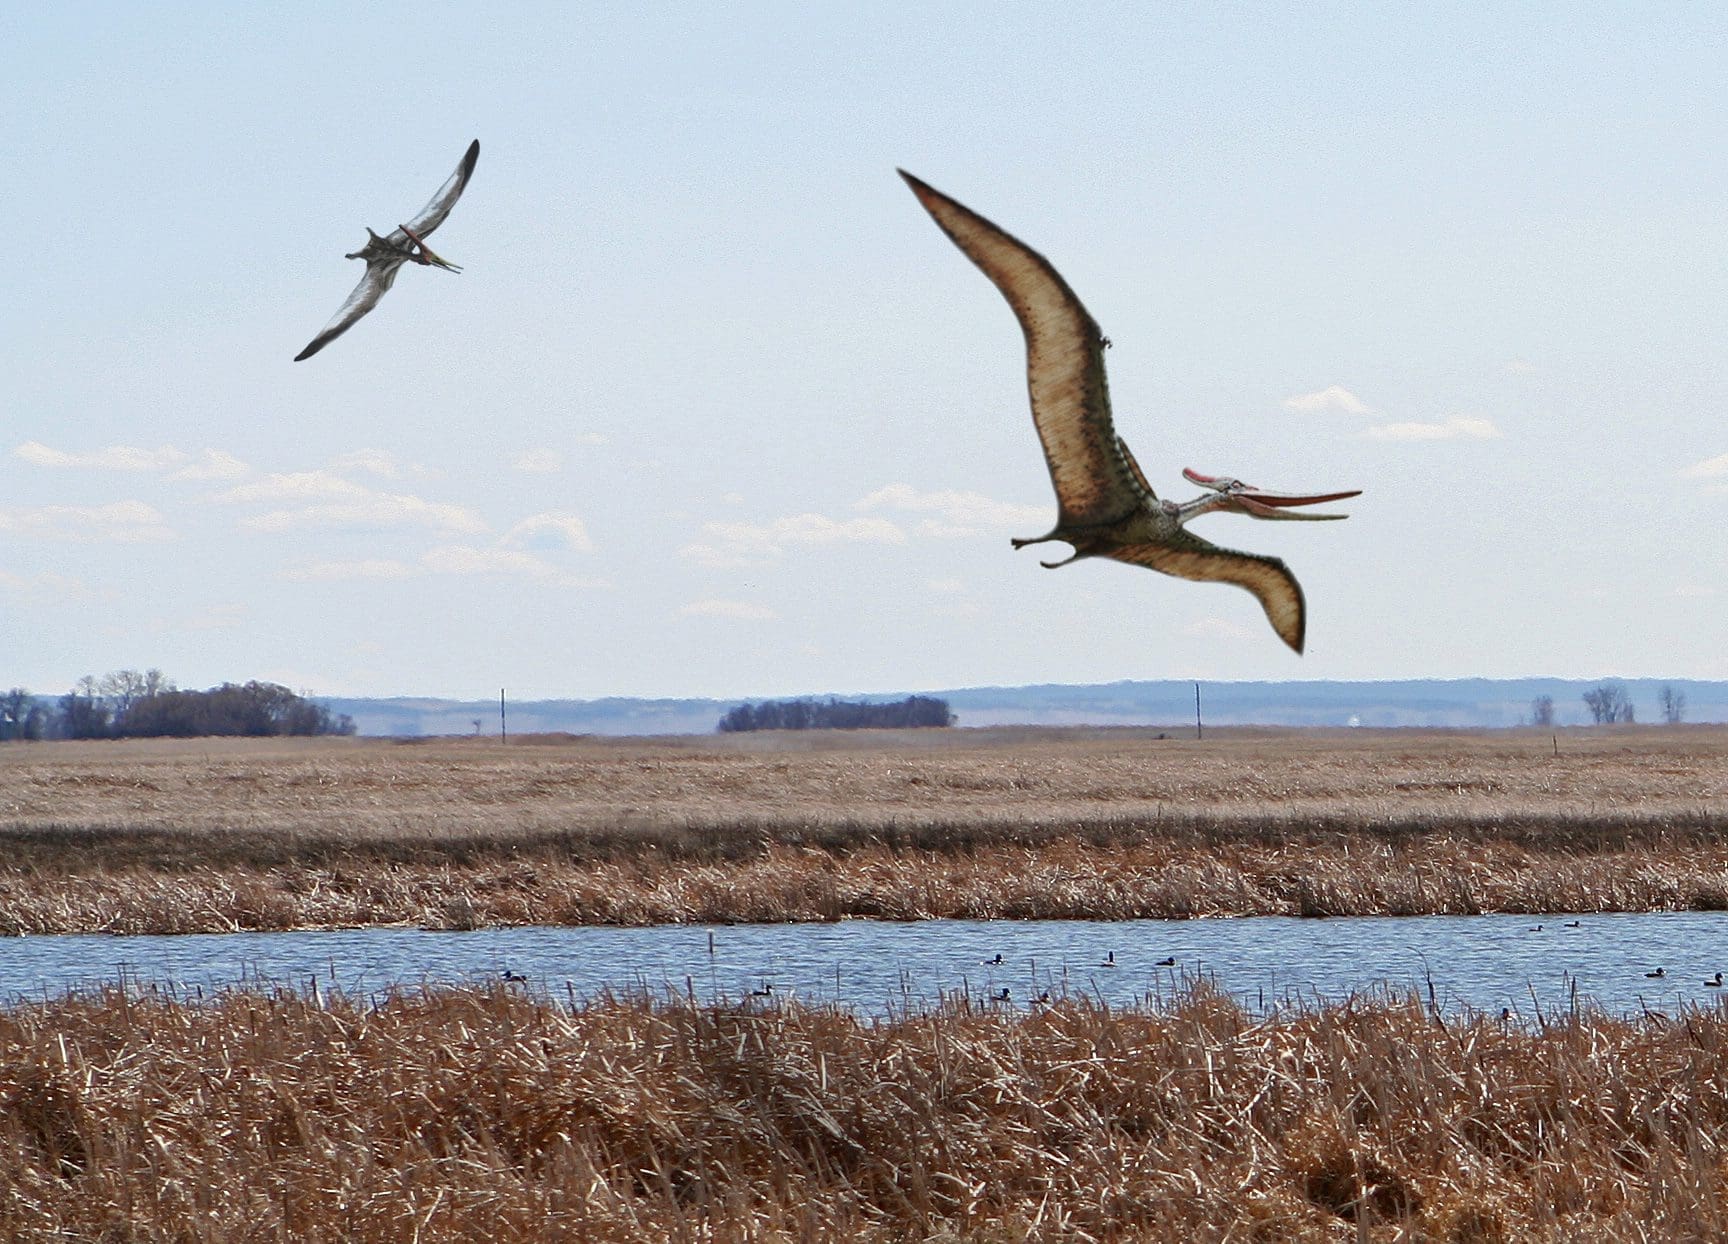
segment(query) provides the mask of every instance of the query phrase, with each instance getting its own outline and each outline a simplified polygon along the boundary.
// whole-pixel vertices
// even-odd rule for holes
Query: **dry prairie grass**
[[[1223,731],[1198,742],[1137,730],[931,731],[649,739],[440,740],[417,744],[351,739],[11,745],[0,750],[0,931],[189,931],[407,922],[450,928],[496,923],[591,923],[923,917],[1084,917],[1632,910],[1728,906],[1728,728],[1563,731],[1557,756],[1550,735],[1521,732]]]
[[[1715,1239],[1727,1232],[1728,1012],[1717,1008],[1638,1024],[1584,1014],[1528,1032],[1479,1016],[1439,1024],[1414,1001],[1364,999],[1261,1021],[1200,987],[1164,1012],[1122,1011],[1066,1000],[1027,1016],[951,1003],[932,1012],[872,1021],[819,1009],[692,1006],[610,998],[572,1008],[495,988],[402,995],[380,1003],[237,994],[197,1007],[118,993],[25,1006],[0,1016],[0,1230],[13,1240],[341,1241],[740,1240],[1566,1240]]]

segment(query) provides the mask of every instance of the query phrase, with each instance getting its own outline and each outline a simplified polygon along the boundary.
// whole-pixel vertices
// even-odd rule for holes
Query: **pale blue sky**
[[[229,6],[180,4],[0,7],[3,284],[0,294],[0,682],[54,695],[82,674],[156,666],[189,687],[257,676],[324,694],[761,695],[1176,677],[1222,679],[1564,675],[1728,678],[1728,14],[1714,6],[934,5],[897,17],[874,5]],[[1162,494],[1187,497],[1183,465],[1284,490],[1366,489],[1343,524],[1267,524],[1219,514],[1195,529],[1225,545],[1284,556],[1309,596],[1308,655],[1286,651],[1248,594],[1097,561],[1047,573],[1007,539],[1046,531],[1055,507],[1026,406],[1021,336],[1003,299],[938,231],[893,172],[898,164],[990,217],[1050,257],[1108,332],[1117,422]],[[373,314],[311,361],[292,363],[361,274],[343,255],[420,207],[475,137],[483,144],[473,183],[433,245],[464,274],[410,267]]]

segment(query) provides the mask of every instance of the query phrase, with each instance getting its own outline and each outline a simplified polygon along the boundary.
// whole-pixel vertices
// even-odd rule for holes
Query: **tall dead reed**
[[[1728,1012],[1717,1008],[1634,1022],[1581,1014],[1530,1031],[1481,1016],[1439,1022],[1414,999],[1365,998],[1258,1020],[1201,986],[1162,1011],[1119,1011],[1074,998],[1028,1012],[952,1001],[932,1011],[870,1022],[825,1009],[608,998],[581,1005],[496,987],[356,999],[232,993],[207,1005],[108,993],[24,1006],[0,1015],[0,1234],[11,1239],[331,1240],[1256,1239],[1608,1240],[1722,1238],[1728,1125]]]

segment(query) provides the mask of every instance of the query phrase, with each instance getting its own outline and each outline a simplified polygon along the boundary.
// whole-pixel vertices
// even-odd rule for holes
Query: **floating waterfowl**
[[[1007,1001],[1011,1000],[1011,990],[1007,987],[1002,987],[998,993],[994,995],[994,1000],[1001,1001]]]
[[[1577,920],[1573,920],[1565,923],[1564,927],[1570,929],[1581,928],[1581,922]]]
[[[1114,951],[1108,952],[1105,960],[1101,962],[1098,966],[1106,968],[1113,968],[1117,966],[1114,957]]]
[[[992,957],[981,962],[985,965],[1001,965],[1005,962],[1002,954],[999,952]]]
[[[764,982],[760,988],[753,990],[751,996],[756,997],[768,997],[773,995],[773,986],[771,982]]]
[[[1176,966],[1177,960],[1172,956],[1159,961],[1155,966],[1166,967],[1172,967]]]
[[[1208,476],[1185,468],[1183,475],[1209,492],[1182,505],[1158,498],[1125,442],[1114,431],[1103,353],[1110,344],[1071,288],[1043,256],[977,214],[901,169],[901,176],[946,234],[1004,294],[1026,337],[1031,407],[1060,509],[1055,527],[1043,537],[1011,540],[1015,548],[1051,541],[1066,541],[1076,550],[1066,560],[1040,563],[1050,569],[1099,555],[1186,579],[1232,583],[1256,595],[1276,633],[1299,654],[1305,643],[1305,602],[1301,587],[1281,559],[1223,548],[1185,530],[1186,523],[1220,509],[1265,519],[1340,519],[1346,515],[1291,513],[1295,507],[1358,496],[1360,489],[1315,495],[1268,492],[1228,477]]]
[[[1665,977],[1665,968],[1659,967],[1657,969],[1645,973],[1646,978],[1653,979],[1660,979]]]
[[[347,254],[344,258],[365,260],[366,274],[322,331],[295,358],[295,362],[310,358],[368,313],[392,286],[402,265],[409,262],[460,273],[461,268],[433,253],[423,240],[446,219],[464,190],[477,162],[480,143],[473,140],[456,170],[432,198],[412,219],[382,237],[368,227],[369,240],[360,250]]]
[[[1703,981],[1704,985],[1710,987],[1720,987],[1724,985],[1723,972],[1719,970],[1715,974],[1713,978]]]

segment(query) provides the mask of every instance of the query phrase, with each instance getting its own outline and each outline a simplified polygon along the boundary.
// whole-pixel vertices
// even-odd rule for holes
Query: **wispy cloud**
[[[371,493],[349,500],[304,506],[296,509],[280,509],[240,519],[237,525],[246,530],[275,533],[306,528],[339,528],[365,530],[410,527],[421,527],[445,534],[472,534],[488,530],[485,521],[467,507],[430,501],[408,494]]]
[[[1467,439],[1478,440],[1499,438],[1503,435],[1490,419],[1476,416],[1454,416],[1438,423],[1402,422],[1374,426],[1366,429],[1364,434],[1371,439],[1390,441],[1428,441],[1454,439]]]
[[[1698,462],[1682,469],[1677,473],[1681,478],[1694,479],[1714,479],[1728,476],[1728,452],[1724,454]]]
[[[608,586],[604,581],[575,577],[534,554],[515,550],[448,544],[429,549],[413,562],[391,559],[326,560],[308,562],[282,570],[277,577],[291,581],[314,582],[353,581],[395,581],[434,575],[459,576],[509,576],[526,578],[559,586],[596,588]]]
[[[685,545],[679,555],[709,568],[731,568],[753,565],[781,556],[789,546],[841,543],[905,544],[906,535],[895,523],[879,518],[833,519],[813,512],[776,519],[766,524],[710,522],[702,526],[708,542]]]
[[[565,548],[581,552],[592,551],[592,542],[580,517],[566,511],[549,511],[528,517],[513,525],[499,540],[502,545],[544,549]]]
[[[889,508],[933,515],[922,522],[919,529],[925,534],[941,538],[966,538],[990,530],[1047,523],[1051,517],[1049,507],[1014,504],[998,501],[975,492],[947,490],[920,492],[903,482],[884,486],[855,503],[855,509]]]
[[[734,600],[712,598],[694,601],[682,606],[678,611],[681,616],[708,617],[744,621],[776,621],[779,616],[774,610],[761,606]]]
[[[327,469],[336,472],[363,471],[385,479],[419,478],[423,479],[434,478],[441,474],[436,469],[417,463],[403,463],[389,451],[372,448],[363,448],[339,455],[327,463]]]
[[[250,466],[235,456],[224,451],[206,448],[197,458],[171,474],[170,479],[196,482],[242,478],[250,472]]]
[[[94,589],[80,579],[49,572],[26,576],[16,574],[0,569],[0,596],[27,606],[50,606],[113,599],[117,594],[111,590]]]
[[[1317,391],[1290,396],[1284,399],[1282,404],[1286,409],[1299,413],[1340,413],[1358,415],[1366,415],[1372,413],[1370,408],[1352,392],[1341,385],[1335,384]]]
[[[271,473],[258,480],[231,488],[215,495],[214,500],[225,503],[238,503],[321,500],[339,498],[358,498],[373,495],[372,490],[327,470],[287,473]]]
[[[388,559],[362,559],[358,560],[315,562],[289,568],[280,573],[280,578],[292,581],[310,581],[385,580],[408,578],[416,574],[416,569],[404,562]]]
[[[119,501],[97,506],[46,505],[29,507],[0,507],[0,533],[45,539],[85,542],[138,543],[169,540],[175,537],[162,514],[153,507],[139,501]]]
[[[498,548],[480,548],[462,545],[444,545],[427,551],[419,560],[430,573],[449,575],[499,575],[523,577],[569,587],[601,587],[605,583],[571,575],[532,553]]]
[[[521,472],[533,474],[549,474],[559,472],[563,466],[563,455],[554,449],[542,447],[526,450],[516,455],[511,464],[512,468]]]
[[[186,453],[170,446],[154,449],[126,446],[113,446],[87,453],[75,453],[56,449],[35,441],[26,441],[13,449],[14,456],[33,465],[56,468],[78,468],[135,472],[154,472],[181,465],[189,459]]]

